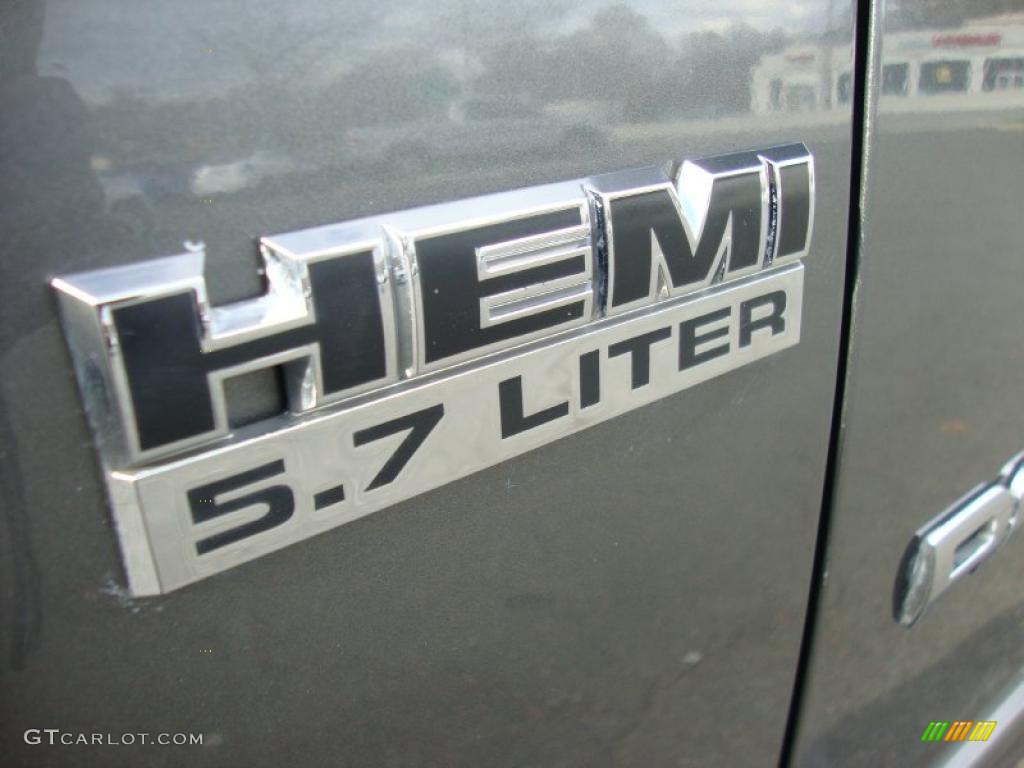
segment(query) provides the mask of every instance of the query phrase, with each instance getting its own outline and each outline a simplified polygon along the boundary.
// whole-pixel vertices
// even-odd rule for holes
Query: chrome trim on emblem
[[[680,165],[674,179],[674,188],[678,198],[687,235],[692,247],[702,239],[711,207],[711,196],[716,181],[757,173],[760,191],[759,234],[758,238],[759,246],[756,261],[747,268],[734,268],[732,264],[726,263],[724,268],[730,279],[754,273],[764,266],[769,217],[769,194],[766,169],[763,156],[756,156],[744,167],[736,167],[725,170],[708,169],[702,161],[684,160]],[[718,265],[730,255],[735,224],[734,214],[730,214],[730,220],[726,227],[726,233],[719,246],[715,266],[711,271],[711,276],[718,274]],[[676,291],[687,292],[688,286],[681,286]],[[714,280],[712,276],[702,285],[708,285]]]
[[[1024,486],[1024,452],[1006,464],[995,481],[979,485],[917,531],[906,550],[899,568],[894,595],[894,617],[901,624],[912,626],[932,603],[955,583],[974,571],[995,553],[1019,527]]]
[[[589,223],[580,226],[508,242],[484,246],[476,249],[478,279],[482,281],[580,257],[584,260],[583,269],[574,274],[480,298],[480,325],[485,327],[512,320],[536,312],[563,306],[579,301],[584,301],[583,319],[589,320],[593,311],[594,286],[593,281],[593,250],[590,244],[590,227]]]
[[[809,253],[815,218],[816,184],[813,157],[800,145],[788,145],[759,153],[762,160],[767,163],[769,172],[769,188],[774,195],[777,208],[774,215],[773,230],[770,234],[771,247],[766,253],[767,264],[781,264],[805,258]],[[779,247],[779,233],[785,220],[786,213],[783,199],[778,194],[781,187],[781,178],[785,169],[797,169],[802,166],[806,167],[807,181],[807,195],[806,234],[800,249],[786,254],[780,257],[777,252]]]
[[[609,202],[626,197],[661,191],[669,194],[680,218],[686,220],[673,185],[660,168],[651,167],[603,175],[590,179],[587,191],[596,197],[605,215],[604,230],[606,248],[608,285],[614,285],[616,277],[617,257],[614,241],[615,228],[613,219],[609,214]],[[668,289],[661,290],[664,279],[664,259],[652,230],[651,243],[659,255],[655,268],[651,269],[648,295],[612,308],[609,301],[605,301],[604,314],[609,316],[623,313],[635,308],[649,305],[655,297],[663,299],[670,295]]]
[[[506,296],[494,295],[483,297],[479,300],[480,327],[490,327],[501,322],[492,315],[492,310],[518,298],[526,299],[537,298],[536,303],[524,302],[514,315],[519,317],[581,299],[587,303],[582,316],[504,341],[480,345],[471,350],[431,362],[428,358],[422,280],[413,281],[416,311],[416,373],[420,374],[442,369],[483,355],[523,344],[558,330],[584,325],[591,319],[593,296],[593,257],[590,239],[590,216],[589,205],[579,182],[565,182],[478,198],[459,203],[439,205],[389,216],[388,220],[403,232],[409,243],[408,251],[418,262],[419,252],[425,242],[439,236],[452,235],[551,213],[578,211],[579,224],[556,234],[570,233],[577,244],[574,253],[585,257],[584,270],[558,283],[539,283],[520,294]],[[482,281],[513,272],[526,270],[571,257],[570,253],[544,252],[555,244],[547,240],[554,232],[482,245],[476,249],[477,276]],[[503,269],[490,263],[503,255],[520,254],[525,257],[528,250],[538,251],[536,260],[504,262],[508,269]],[[556,297],[551,307],[540,297],[569,286],[579,286],[569,295]]]
[[[125,549],[132,591],[138,595],[167,592],[356,519],[791,347],[799,342],[804,266],[797,264],[734,281],[713,292],[674,299],[561,333],[490,358],[389,386],[376,394],[320,410],[276,431],[240,430],[235,441],[202,453],[150,467],[112,472],[109,476],[115,513]],[[407,415],[440,407],[444,414],[419,450],[410,458],[396,482],[370,488],[393,454],[401,436],[360,444],[353,436]],[[265,512],[259,497],[273,488],[284,489],[293,509],[272,527],[200,555],[197,543],[242,527]],[[740,325],[741,307],[776,293],[785,295],[785,327],[776,333],[765,327],[744,342]],[[562,405],[556,417],[510,435],[503,424],[502,382],[520,381],[524,419]],[[720,344],[730,352],[683,369],[679,369],[680,325],[690,322],[709,332],[721,327],[725,334],[697,345],[700,354]],[[649,383],[634,387],[630,355],[611,355],[609,347],[664,329],[665,341],[650,346]],[[202,523],[191,523],[190,491],[223,482],[224,491],[204,497],[203,504],[226,507],[232,499],[253,497],[252,503]],[[592,351],[599,352],[599,401],[585,403],[579,360]],[[231,485],[233,478],[280,461],[281,471],[246,484]],[[342,501],[317,508],[317,495],[343,485]]]
[[[297,413],[383,386],[398,380],[393,300],[382,240],[365,231],[346,229],[340,238],[323,238],[319,232],[308,231],[260,240],[268,287],[264,296],[219,307],[209,305],[203,273],[205,254],[200,250],[136,265],[108,269],[54,279],[53,286],[57,289],[69,334],[83,340],[70,346],[78,369],[90,368],[90,381],[98,376],[108,389],[102,393],[91,386],[83,391],[88,412],[105,414],[98,425],[111,463],[133,465],[175,454],[230,434],[223,385],[228,378],[277,365],[284,365],[289,405]],[[377,292],[383,325],[386,375],[336,394],[324,394],[319,344],[306,344],[207,373],[213,414],[213,429],[146,450],[142,445],[113,312],[160,298],[184,294],[193,296],[204,355],[315,323],[316,317],[309,281],[309,264],[372,251],[377,280]],[[108,354],[102,358],[95,353],[95,339],[100,338]],[[104,402],[90,402],[99,396]]]
[[[267,288],[262,297],[211,307],[207,296],[202,249],[138,264],[57,278],[53,281],[86,410],[96,436],[132,591],[138,596],[166,592],[360,517],[799,343],[804,270],[814,213],[813,157],[801,144],[682,162],[671,178],[659,168],[644,168],[492,195],[261,238]],[[230,378],[274,365],[282,371],[290,411],[244,427],[230,425],[224,385]]]

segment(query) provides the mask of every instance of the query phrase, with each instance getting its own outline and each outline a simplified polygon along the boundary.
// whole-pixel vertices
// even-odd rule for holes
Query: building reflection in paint
[[[883,37],[880,89],[880,110],[890,111],[1001,109],[1012,106],[1024,106],[1024,13],[1009,13],[964,21],[962,25],[951,28],[887,31]],[[751,109],[756,113],[815,111],[849,105],[852,95],[851,46],[818,43],[796,44],[763,57],[752,70]]]

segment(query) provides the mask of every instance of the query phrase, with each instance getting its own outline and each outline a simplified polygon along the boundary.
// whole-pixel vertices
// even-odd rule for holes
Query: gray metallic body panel
[[[959,764],[1014,765],[1024,749],[1019,675],[1024,663],[1021,628],[1024,617],[1024,537],[1014,536],[987,562],[955,584],[910,629],[894,621],[893,593],[902,555],[915,530],[975,486],[998,475],[1000,466],[1024,446],[1019,397],[1024,376],[1019,305],[1024,266],[1020,257],[1024,231],[1019,205],[1024,193],[1024,100],[1019,92],[977,89],[969,95],[899,97],[884,90],[882,67],[906,59],[914,36],[941,41],[933,28],[965,15],[963,33],[983,40],[992,23],[970,17],[972,6],[950,1],[934,4],[933,13],[911,24],[892,7],[881,6],[872,40],[876,53],[870,69],[863,219],[841,442],[822,591],[796,745],[795,765],[933,765],[955,757]],[[920,735],[930,721],[999,719],[993,744],[921,744]],[[1003,41],[1020,31],[1020,15],[1001,25]],[[979,60],[1000,55],[984,49],[971,55],[975,74]]]
[[[0,751],[20,765],[192,764],[197,765],[760,765],[779,753],[799,653],[825,465],[839,332],[851,160],[849,103],[818,113],[750,111],[757,58],[793,40],[847,59],[852,31],[831,2],[735,4],[470,3],[182,3],[154,6],[110,1],[54,2],[10,5],[1,11],[12,40],[2,64],[4,265],[0,373],[3,401],[3,561]],[[254,237],[542,183],[792,140],[803,141],[814,155],[817,192],[798,346],[165,597],[128,599],[96,455],[79,402],[47,278],[181,251],[183,239],[206,242],[209,297],[216,304],[259,294]],[[50,726],[77,732],[201,731],[203,747],[56,747],[26,745],[23,730]],[[252,411],[272,406],[258,381],[247,395]],[[713,35],[733,18],[753,26]]]

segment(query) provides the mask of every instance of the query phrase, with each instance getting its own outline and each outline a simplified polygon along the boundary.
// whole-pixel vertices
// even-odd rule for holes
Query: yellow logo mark
[[[987,741],[997,724],[997,721],[978,721],[968,737],[968,741]]]

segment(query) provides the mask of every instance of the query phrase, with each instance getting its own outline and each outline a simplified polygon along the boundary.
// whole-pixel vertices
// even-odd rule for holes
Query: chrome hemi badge
[[[131,590],[138,596],[167,592],[447,483],[794,345],[799,342],[804,266],[810,243],[814,200],[813,158],[801,143],[680,163],[671,178],[658,168],[620,172],[262,238],[267,287],[264,296],[215,308],[207,300],[201,251],[54,279],[83,399],[101,454]],[[281,371],[288,411],[237,429],[229,423],[225,384],[233,377],[273,367]]]

